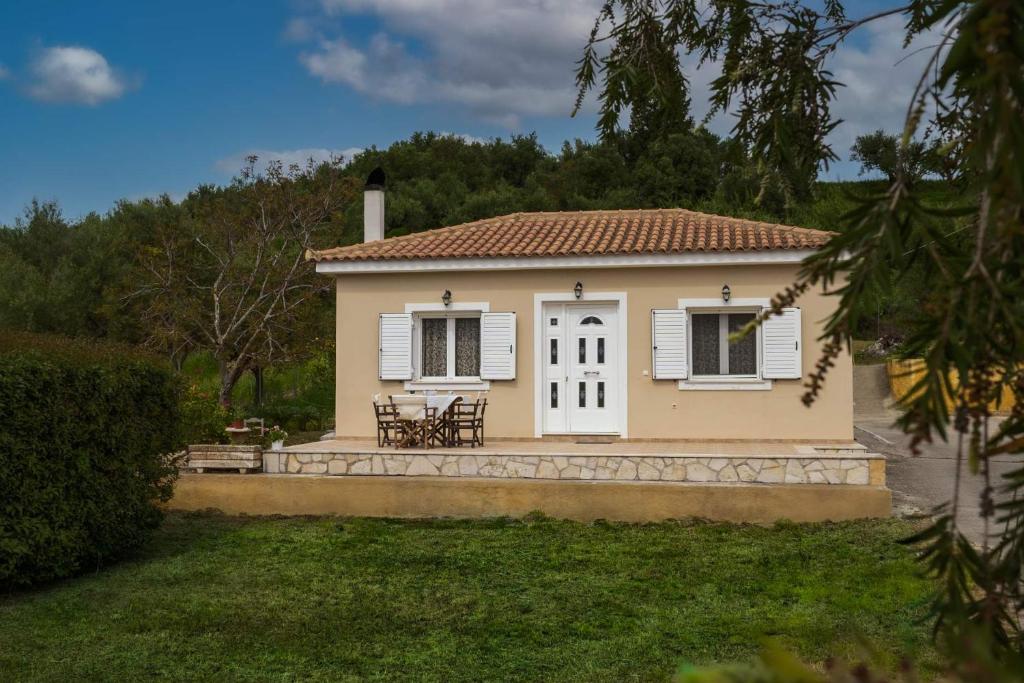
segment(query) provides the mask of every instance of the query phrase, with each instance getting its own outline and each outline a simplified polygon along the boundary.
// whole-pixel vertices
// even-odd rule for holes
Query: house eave
[[[316,263],[316,272],[324,274],[405,273],[418,272],[521,270],[533,269],[671,267],[795,264],[815,253],[814,249],[779,249],[773,250],[722,252],[693,252],[669,254],[642,254],[575,256],[470,258],[400,259],[353,261],[321,261]]]

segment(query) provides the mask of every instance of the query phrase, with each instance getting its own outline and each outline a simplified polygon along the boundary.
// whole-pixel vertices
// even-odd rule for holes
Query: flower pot
[[[284,439],[272,441],[271,445],[271,449],[275,451],[283,450],[284,444]]]

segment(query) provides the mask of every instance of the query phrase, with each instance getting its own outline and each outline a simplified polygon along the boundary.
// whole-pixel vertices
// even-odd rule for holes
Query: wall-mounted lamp
[[[731,295],[731,291],[728,285],[724,284],[721,291],[723,301],[727,303],[729,302]]]
[[[452,294],[450,290],[446,289],[443,293],[441,299],[444,306],[446,307],[450,305],[452,300]]]
[[[583,291],[583,283],[578,280],[573,289],[574,294],[576,299],[581,299]]]

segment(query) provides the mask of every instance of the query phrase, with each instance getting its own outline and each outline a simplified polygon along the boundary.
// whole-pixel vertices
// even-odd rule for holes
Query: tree
[[[640,206],[655,207],[692,206],[714,194],[719,179],[717,166],[718,140],[705,130],[695,132],[685,131],[680,133],[668,134],[650,141],[634,165],[632,176]]]
[[[644,82],[667,108],[680,100],[688,101],[688,84],[679,62],[679,51],[697,55],[699,63],[722,62],[722,75],[713,81],[709,116],[724,110],[736,113],[735,135],[749,150],[762,171],[763,195],[778,185],[790,203],[809,199],[817,172],[838,158],[826,139],[837,123],[831,119],[830,108],[837,84],[825,66],[825,59],[855,26],[845,23],[842,8],[836,0],[827,2],[824,14],[795,0],[753,3],[746,0],[716,0],[705,9],[697,0],[605,0],[575,73],[578,92],[574,113],[578,112],[587,93],[599,87],[601,107],[598,130],[609,132],[622,111],[633,103],[636,82]],[[650,104],[650,93],[643,98],[644,105]]]
[[[0,241],[0,327],[21,330],[38,330],[43,328],[48,320],[45,279],[30,265],[26,263],[8,246]]]
[[[397,141],[384,150],[370,149],[356,156],[345,173],[363,180],[377,165],[386,169],[388,182],[386,226],[389,235],[399,235],[443,226],[482,217],[478,212],[490,206],[499,211],[513,212],[531,206],[538,208],[534,192],[527,188],[528,181],[536,172],[553,167],[554,161],[540,144],[535,135],[513,136],[508,141],[497,138],[486,141],[468,140],[460,136],[431,133],[415,133],[407,140]],[[351,244],[362,237],[362,203],[356,202],[346,214],[345,240]]]
[[[0,279],[0,326],[30,331],[57,333],[73,336],[111,337],[117,335],[108,324],[109,285],[117,283],[127,261],[123,242],[114,237],[103,220],[93,213],[76,223],[66,221],[56,203],[32,201],[13,228],[0,228],[0,258],[4,263]]]
[[[930,173],[936,173],[939,169],[936,149],[922,140],[911,140],[905,143],[895,135],[888,134],[880,129],[872,133],[857,137],[851,149],[851,160],[860,162],[862,175],[866,172],[876,171],[884,174],[889,183],[895,182],[898,177],[902,177],[908,182],[915,182]]]
[[[927,61],[909,101],[900,148],[922,134],[927,111],[946,171],[963,180],[970,194],[956,211],[930,208],[905,163],[899,163],[886,190],[859,198],[856,207],[841,219],[842,233],[803,264],[798,280],[772,300],[772,311],[792,304],[811,287],[824,286],[838,298],[837,310],[826,323],[823,354],[808,379],[804,402],[813,404],[837,355],[849,349],[852,331],[873,315],[874,302],[890,293],[896,274],[919,266],[929,286],[908,327],[905,352],[925,358],[927,372],[904,405],[900,423],[916,444],[955,433],[960,456],[983,481],[981,508],[987,532],[983,547],[975,550],[958,529],[959,478],[951,494],[953,504],[935,511],[935,523],[915,540],[922,544],[922,560],[944,587],[936,599],[937,631],[948,645],[959,646],[980,632],[995,654],[1024,651],[1024,467],[1003,483],[991,482],[987,461],[999,454],[1020,455],[1024,449],[1024,165],[1024,4],[1017,0],[917,0],[851,20],[839,0],[816,3],[793,0],[605,0],[577,70],[580,99],[592,89],[600,89],[603,116],[628,106],[630,73],[646,72],[655,87],[680,85],[662,78],[668,54],[694,53],[700,62],[721,61],[722,73],[712,84],[712,111],[736,110],[735,135],[757,164],[763,187],[779,184],[791,203],[809,195],[818,172],[836,157],[827,140],[838,124],[829,107],[839,84],[827,69],[827,59],[850,34],[885,17],[903,18],[906,44],[928,31],[936,37],[926,45]],[[1011,415],[998,426],[990,422],[991,411],[1005,389],[1017,399]],[[952,419],[946,407],[947,397],[957,404]]]
[[[33,199],[24,211],[23,217],[16,219],[14,228],[4,231],[2,241],[7,243],[23,260],[45,276],[50,275],[59,261],[68,251],[72,228],[64,218],[58,203],[51,201],[43,202]]]
[[[308,305],[317,298],[330,295],[330,281],[316,275],[312,266],[305,261],[305,250],[330,244],[343,212],[357,194],[358,185],[341,173],[341,160],[286,169],[272,161],[264,174],[255,172],[256,157],[252,157],[240,176],[227,188],[199,187],[179,207],[165,198],[155,204],[148,239],[136,255],[142,284],[127,298],[141,301],[142,314],[151,331],[148,342],[177,359],[194,350],[208,350],[217,360],[220,377],[219,403],[229,407],[233,388],[246,371],[292,356],[304,342],[318,307]]]

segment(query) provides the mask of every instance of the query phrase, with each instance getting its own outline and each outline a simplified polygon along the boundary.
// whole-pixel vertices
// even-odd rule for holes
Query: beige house
[[[524,515],[536,510],[558,517],[644,521],[692,516],[734,521],[817,520],[889,515],[891,504],[883,458],[853,441],[851,358],[839,357],[818,400],[809,409],[801,403],[803,371],[817,360],[822,322],[834,310],[835,299],[811,292],[738,342],[729,337],[769,306],[770,298],[796,279],[800,261],[827,242],[829,233],[672,209],[513,214],[385,240],[383,176],[375,171],[365,191],[365,243],[310,253],[318,272],[335,279],[337,290],[337,409],[335,438],[262,453],[262,475],[188,476],[178,483],[174,505],[189,510],[214,506],[238,514],[330,514],[408,517]],[[484,445],[401,448],[378,442],[372,397],[414,392],[487,396]]]
[[[737,343],[728,337],[769,306],[770,298],[795,281],[800,261],[829,240],[827,232],[702,214],[680,209],[521,213],[383,240],[384,191],[372,183],[366,193],[365,240],[362,244],[310,253],[318,272],[335,278],[337,290],[337,437],[372,437],[376,429],[370,396],[418,392],[488,393],[486,428],[488,438],[534,439],[580,435],[605,435],[627,440],[719,440],[847,442],[852,439],[851,358],[842,355],[830,374],[821,398],[809,409],[800,402],[803,369],[811,367],[819,355],[822,321],[834,310],[835,300],[814,291]]]

